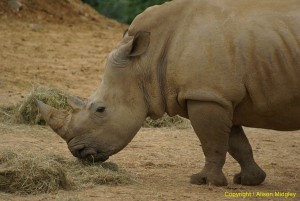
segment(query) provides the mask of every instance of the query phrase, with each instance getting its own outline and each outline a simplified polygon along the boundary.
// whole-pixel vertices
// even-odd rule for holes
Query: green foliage
[[[120,22],[130,24],[135,17],[137,15],[142,12],[148,7],[155,5],[161,4],[170,0],[81,0],[84,2],[89,4],[102,14],[110,18],[116,19]]]

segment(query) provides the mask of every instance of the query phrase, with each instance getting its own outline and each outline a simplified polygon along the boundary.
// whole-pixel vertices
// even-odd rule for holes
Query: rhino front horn
[[[43,118],[47,123],[57,134],[63,138],[66,133],[67,127],[70,119],[70,115],[69,113],[60,111],[55,108],[48,105],[42,102],[43,101],[36,100],[36,104]]]

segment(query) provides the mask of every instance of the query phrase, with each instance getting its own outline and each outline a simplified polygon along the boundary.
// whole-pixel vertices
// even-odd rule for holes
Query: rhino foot
[[[235,175],[233,181],[235,184],[239,184],[251,186],[258,185],[262,183],[265,179],[266,178],[266,174],[260,167],[256,165],[246,170],[243,170],[239,173]]]
[[[227,186],[228,184],[227,180],[222,172],[221,173],[213,174],[212,173],[208,174],[209,173],[203,171],[197,174],[192,175],[190,181],[193,184],[202,185],[207,184],[217,186]]]

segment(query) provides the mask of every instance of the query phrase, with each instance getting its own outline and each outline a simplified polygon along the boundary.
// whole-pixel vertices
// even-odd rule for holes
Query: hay
[[[39,155],[28,153],[22,154],[11,151],[7,151],[0,154],[0,192],[23,194],[31,194],[48,193],[56,191],[60,189],[66,190],[73,189],[81,189],[97,185],[125,185],[130,184],[136,181],[135,177],[122,170],[120,170],[116,164],[110,162],[102,163],[89,163],[78,160],[69,160],[65,158],[51,154]]]
[[[35,103],[35,99],[40,100],[49,105],[55,108],[68,111],[72,109],[67,102],[68,93],[62,91],[54,88],[39,85],[35,86],[28,96],[25,99],[25,100],[15,105],[7,107],[0,107],[0,120],[4,122],[17,123],[34,124],[45,125],[46,123],[41,117],[41,115]]]
[[[36,86],[32,91],[27,97],[24,102],[21,103],[16,112],[16,118],[18,122],[20,122],[30,124],[39,124],[44,125],[46,121],[42,120],[42,119],[37,107],[35,103],[36,98],[37,99],[55,108],[65,110],[71,110],[71,107],[68,105],[67,100],[67,93],[57,89],[43,86]]]
[[[56,162],[54,158],[50,158],[36,157],[35,155],[31,154],[26,155],[22,154],[18,154],[11,151],[1,153],[0,158],[0,191],[9,193],[30,194],[47,193],[61,189],[69,189],[71,184],[66,177],[65,170],[60,163]]]
[[[148,117],[145,121],[143,127],[150,128],[154,128],[171,127],[175,127],[179,129],[181,129],[190,128],[191,126],[190,121],[177,115],[173,117],[171,117],[166,114],[164,114],[164,116],[156,120],[154,120]]]
[[[5,122],[14,122],[16,119],[14,113],[15,115],[16,108],[13,106],[10,106],[6,107],[0,107],[0,121]]]
[[[74,182],[81,186],[98,185],[112,185],[114,186],[131,184],[136,180],[134,176],[130,175],[125,171],[124,170],[120,170],[116,164],[114,163],[109,162],[103,163],[90,163],[90,164],[79,162],[73,162],[70,166],[73,170],[72,179],[73,177]]]

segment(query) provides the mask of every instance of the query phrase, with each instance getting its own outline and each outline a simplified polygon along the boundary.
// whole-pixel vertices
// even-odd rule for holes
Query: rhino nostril
[[[74,146],[69,146],[69,148],[71,152],[75,157],[83,159],[85,158],[90,160],[94,160],[93,159],[97,154],[97,153],[96,149],[89,147],[84,146],[86,145],[78,145]]]
[[[80,148],[82,149],[75,149],[70,152],[74,155],[74,156],[78,158],[82,158],[82,153],[84,152],[84,148]]]
[[[75,157],[84,158],[93,158],[93,155],[94,157],[97,153],[94,149],[90,148],[88,148],[84,147],[84,148],[77,150],[77,156]]]
[[[76,150],[78,156],[76,156],[80,158],[84,157],[84,152],[85,148],[83,146],[83,148]]]
[[[81,158],[81,155],[85,148],[85,147],[84,145],[80,145],[72,146],[69,145],[69,149],[74,156],[80,158]]]
[[[86,148],[82,153],[82,157],[87,158],[85,157],[89,157],[94,158],[92,157],[98,153],[93,149],[91,148]]]

